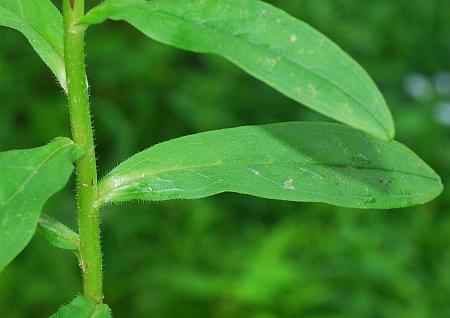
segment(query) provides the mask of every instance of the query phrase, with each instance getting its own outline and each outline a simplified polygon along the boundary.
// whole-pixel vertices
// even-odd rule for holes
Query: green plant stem
[[[65,64],[68,88],[69,107],[72,133],[74,141],[78,144],[85,145],[87,153],[76,162],[78,219],[80,243],[80,261],[83,274],[83,285],[84,295],[91,298],[98,303],[102,302],[103,297],[102,288],[102,259],[100,237],[100,218],[98,209],[93,205],[97,192],[97,181],[96,162],[87,83],[85,68],[84,38],[85,28],[75,24],[84,14],[84,0],[63,0],[64,28],[64,42]]]

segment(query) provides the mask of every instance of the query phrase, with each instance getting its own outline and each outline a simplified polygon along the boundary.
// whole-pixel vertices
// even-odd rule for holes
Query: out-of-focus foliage
[[[216,317],[220,318],[325,317],[449,317],[450,277],[450,195],[448,189],[436,200],[424,206],[387,212],[354,210],[323,205],[280,202],[229,194],[203,200],[112,206],[103,210],[103,234],[106,298],[116,317]],[[155,143],[189,133],[248,124],[260,124],[296,120],[327,120],[313,112],[293,105],[291,101],[218,57],[193,55],[152,42],[125,24],[109,23],[89,30],[87,50],[100,174],[104,174],[128,156]],[[450,3],[445,0],[352,1],[346,0],[280,0],[273,3],[316,27],[340,45],[368,70],[384,93],[396,121],[397,138],[413,149],[435,169],[449,188],[450,167]],[[61,90],[22,36],[11,30],[0,29],[0,152],[12,148],[32,148],[60,135],[69,136],[67,107]],[[0,276],[0,315],[5,318],[28,317],[46,317],[57,309],[60,303],[68,303],[81,288],[76,259],[71,253],[49,247],[42,236],[36,236],[32,243]],[[73,188],[69,187],[46,204],[45,212],[75,228]]]

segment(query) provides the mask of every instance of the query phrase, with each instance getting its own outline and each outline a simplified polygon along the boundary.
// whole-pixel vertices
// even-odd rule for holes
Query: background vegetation
[[[317,204],[301,204],[271,201],[231,194],[198,201],[178,201],[156,204],[112,206],[103,210],[103,236],[106,298],[116,317],[215,317],[219,318],[326,317],[450,317],[448,302],[450,295],[450,193],[447,189],[437,200],[420,207],[388,211],[362,211]],[[297,120],[322,121],[328,120],[296,104],[218,57],[193,55],[151,41],[125,24],[109,22],[88,31],[87,57],[100,171],[101,175],[128,156],[161,141],[190,133],[235,126]],[[384,93],[396,121],[397,139],[412,148],[439,173],[449,189],[450,170],[450,2],[445,0],[380,0],[376,1],[338,0],[280,0],[271,2],[316,27],[339,44],[366,68]],[[0,150],[35,147],[57,136],[70,134],[66,101],[49,72],[18,32],[0,28]],[[26,317],[46,317],[81,291],[79,270],[74,257],[67,252],[48,247],[42,236],[36,235],[31,244],[0,276],[0,316],[5,318]],[[45,211],[75,228],[73,188],[73,183],[47,203]]]

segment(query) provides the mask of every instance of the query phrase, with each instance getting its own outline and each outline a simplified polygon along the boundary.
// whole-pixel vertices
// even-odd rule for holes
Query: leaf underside
[[[271,199],[307,202],[323,202],[339,206],[359,208],[395,208],[421,204],[435,198],[443,189],[438,175],[408,148],[395,141],[382,141],[364,133],[339,124],[291,122],[264,126],[250,126],[207,132],[184,137],[159,144],[133,156],[121,164],[104,177],[100,183],[97,204],[135,200],[157,201],[175,199],[192,199],[201,198],[224,192],[236,192]]]
[[[388,108],[379,90],[367,74],[356,62],[325,36],[299,20],[268,4],[257,0],[151,0],[107,0],[90,11],[79,23],[94,24],[109,19],[126,21],[148,36],[158,41],[180,48],[196,52],[220,54],[250,74],[263,81],[287,96],[327,116],[386,140],[394,137],[394,124]]]
[[[65,185],[73,170],[72,161],[80,155],[80,148],[67,138],[58,138],[43,147],[25,150],[14,150],[0,153],[0,271],[13,259],[17,256],[28,243],[34,234],[43,205],[51,196]]]
[[[109,307],[105,304],[96,305],[94,301],[85,297],[81,296],[77,296],[71,303],[67,305],[60,308],[59,311],[48,318],[111,318],[111,311]]]
[[[63,20],[60,13],[50,0],[0,0],[0,26],[6,26],[17,30],[24,35],[41,58],[53,72],[62,87],[67,90],[64,62],[63,35]]]

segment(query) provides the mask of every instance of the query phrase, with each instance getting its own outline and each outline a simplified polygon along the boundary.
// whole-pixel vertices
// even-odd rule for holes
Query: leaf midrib
[[[120,178],[124,178],[124,175],[114,175],[114,170],[112,171],[112,175],[106,177],[100,182],[98,196],[94,204],[98,206],[103,203],[105,198],[107,198],[109,194],[124,187],[130,186],[135,183],[140,179],[145,179],[157,176],[161,174],[176,172],[187,171],[195,169],[204,169],[213,167],[228,168],[226,167],[243,168],[248,168],[248,166],[275,165],[296,165],[302,167],[320,166],[343,169],[374,170],[382,172],[403,174],[404,175],[422,178],[433,181],[440,182],[440,179],[415,173],[398,170],[392,170],[376,167],[367,167],[348,164],[332,164],[310,163],[309,164],[293,162],[279,163],[281,162],[255,162],[257,163],[239,164],[228,164],[218,163],[195,165],[173,168],[164,169],[147,173],[146,172],[136,173],[136,177],[132,175],[127,178],[127,182],[124,182],[110,188],[103,186],[106,182],[106,185],[110,184],[110,180]],[[102,189],[106,187],[106,191]]]

